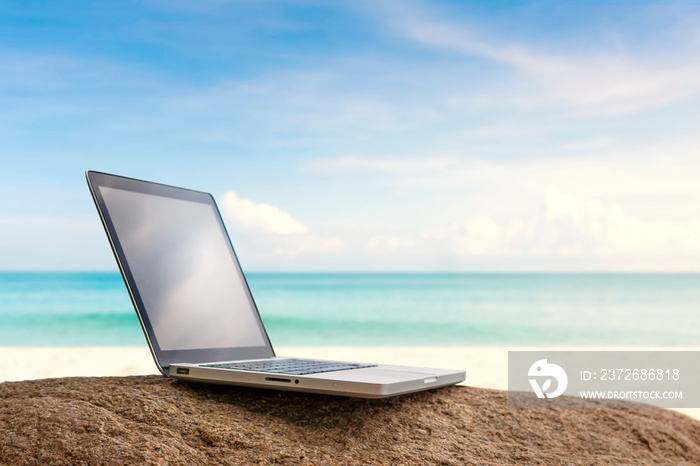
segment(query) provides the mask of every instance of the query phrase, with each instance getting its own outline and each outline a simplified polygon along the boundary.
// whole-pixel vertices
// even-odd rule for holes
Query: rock
[[[158,376],[133,377],[69,378],[0,383],[0,464],[230,464],[253,463],[314,464],[590,464],[595,463],[640,464],[700,464],[700,423],[682,414],[662,409],[508,409],[506,392],[460,386],[380,400],[368,400],[189,383]]]

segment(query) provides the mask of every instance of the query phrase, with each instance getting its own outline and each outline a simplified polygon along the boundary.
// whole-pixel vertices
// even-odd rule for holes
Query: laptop
[[[279,357],[275,353],[213,197],[208,193],[89,170],[86,178],[115,257],[156,364],[163,375],[189,381],[370,398],[380,398],[455,384],[465,380],[465,371],[284,357]]]

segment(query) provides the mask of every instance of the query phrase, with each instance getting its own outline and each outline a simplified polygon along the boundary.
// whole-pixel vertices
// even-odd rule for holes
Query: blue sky
[[[606,2],[216,1],[92,2],[0,2],[0,270],[116,270],[84,180],[84,170],[90,168],[208,191],[216,195],[245,270],[683,271],[700,269],[700,6],[699,2]]]

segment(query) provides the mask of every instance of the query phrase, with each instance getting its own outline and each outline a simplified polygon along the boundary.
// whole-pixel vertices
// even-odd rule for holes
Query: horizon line
[[[357,274],[391,274],[422,275],[453,274],[486,274],[499,275],[516,274],[551,275],[555,274],[570,275],[619,275],[623,274],[630,275],[641,275],[650,274],[663,275],[700,274],[700,270],[579,270],[271,270],[256,269],[243,271],[244,274]],[[58,269],[34,270],[4,270],[0,269],[0,274],[49,274],[53,273],[98,274],[120,274],[119,270],[84,270],[74,269],[62,270]]]

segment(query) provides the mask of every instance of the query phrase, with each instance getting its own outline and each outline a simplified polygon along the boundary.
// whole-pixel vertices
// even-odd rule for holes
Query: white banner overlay
[[[700,408],[700,351],[508,351],[508,403],[510,408],[537,408],[556,407],[579,408],[633,407]]]

